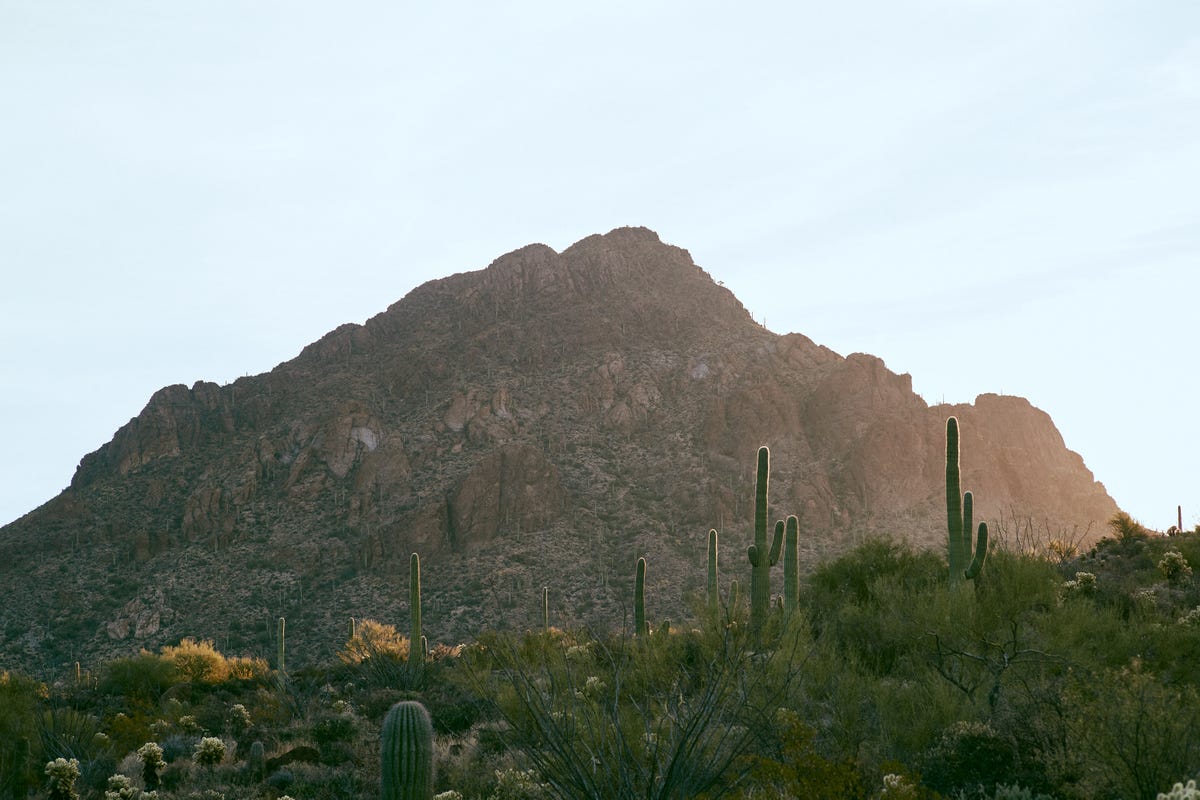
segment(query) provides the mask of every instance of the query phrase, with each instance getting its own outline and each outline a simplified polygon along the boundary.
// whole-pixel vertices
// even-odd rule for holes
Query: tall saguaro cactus
[[[769,469],[769,448],[763,445],[758,451],[755,500],[754,544],[750,545],[747,552],[752,569],[751,578],[750,627],[755,634],[761,631],[767,619],[770,600],[770,567],[777,562],[781,547],[784,524],[781,520],[775,527],[774,537],[769,553],[767,549],[767,512]]]
[[[710,529],[708,537],[707,572],[707,606],[710,619],[717,620],[719,607],[718,568],[718,532],[714,529]]]
[[[634,613],[635,635],[644,636],[648,634],[648,626],[646,621],[645,604],[645,590],[646,562],[644,557],[639,557],[636,567],[634,599]]]
[[[971,492],[961,494],[959,432],[957,419],[952,416],[947,419],[946,430],[946,496],[948,527],[948,556],[951,585],[958,585],[964,579],[973,579],[979,575],[986,557],[988,545],[988,533],[986,523],[980,523],[975,547],[972,552],[971,535],[973,518],[973,498]]]
[[[549,593],[548,586],[544,586],[542,592],[542,612],[543,632],[548,632],[550,628],[549,617]]]
[[[795,515],[789,515],[786,521],[783,555],[784,563],[784,593],[783,598],[785,619],[789,619],[799,606],[799,552],[798,548],[799,520]]]
[[[409,665],[415,665],[422,662],[423,658],[421,643],[422,638],[420,562],[418,553],[412,553],[410,557],[410,605],[411,625],[409,649]]]
[[[429,713],[421,703],[414,701],[403,701],[394,705],[388,712],[383,723],[381,737],[381,783],[383,800],[431,800],[434,794],[433,729]]]
[[[285,655],[285,626],[286,628],[285,618],[281,616],[278,620],[277,627],[277,669],[282,674],[286,674]]]

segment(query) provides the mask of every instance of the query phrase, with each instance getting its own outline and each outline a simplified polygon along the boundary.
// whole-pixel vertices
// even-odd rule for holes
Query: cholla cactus
[[[1191,627],[1200,627],[1200,606],[1197,606],[1178,619],[1178,624]]]
[[[75,789],[75,783],[80,775],[79,763],[77,759],[65,759],[60,757],[46,764],[45,773],[48,777],[50,786],[47,800],[78,800],[79,796]]]
[[[198,764],[204,766],[215,766],[223,760],[226,752],[226,747],[223,741],[217,737],[204,737],[197,743],[192,759]]]
[[[1200,788],[1198,788],[1195,779],[1188,781],[1186,785],[1177,782],[1168,793],[1159,793],[1156,800],[1200,800]]]
[[[121,774],[115,774],[108,778],[106,789],[104,796],[104,800],[135,800],[139,793],[128,776]]]
[[[160,779],[160,774],[166,765],[162,748],[156,742],[147,742],[136,751],[136,755],[141,759],[143,766],[142,772],[143,782],[147,790],[155,790],[159,787]]]
[[[78,800],[78,795],[75,789],[75,782],[80,776],[79,763],[77,759],[65,759],[60,757],[46,764],[45,773],[48,777],[50,786],[48,796],[49,800]]]
[[[1076,572],[1075,579],[1064,583],[1063,588],[1064,596],[1091,596],[1094,592],[1096,587],[1097,579],[1095,574],[1087,572]]]
[[[915,800],[917,796],[916,786],[905,776],[898,774],[890,773],[883,776],[883,788],[879,796],[888,800]]]
[[[540,782],[538,774],[535,770],[521,770],[510,768],[495,771],[496,785],[487,800],[531,800],[548,796],[547,792],[549,785]]]
[[[1184,555],[1178,551],[1173,550],[1165,553],[1157,565],[1159,569],[1170,583],[1174,584],[1192,575],[1192,569]]]
[[[236,735],[243,733],[251,726],[252,722],[251,716],[244,704],[236,703],[231,706],[228,713],[227,721],[230,732]]]

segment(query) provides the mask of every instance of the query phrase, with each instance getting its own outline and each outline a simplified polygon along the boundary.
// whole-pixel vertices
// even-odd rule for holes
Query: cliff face
[[[975,492],[978,519],[1030,520],[1050,535],[1098,531],[1117,508],[1077,455],[1067,450],[1049,417],[1020,398],[983,395],[973,405],[926,407],[909,380],[870,355],[842,357],[798,334],[779,336],[764,329],[681,250],[643,229],[622,229],[583,240],[561,253],[536,244],[503,256],[486,269],[426,283],[364,325],[343,325],[269,373],[222,385],[165,387],[106,445],[83,459],[68,491],[0,532],[0,574],[12,600],[0,612],[0,665],[40,668],[159,646],[187,635],[212,638],[231,651],[271,652],[272,621],[283,614],[299,663],[331,656],[348,616],[403,621],[408,553],[423,554],[426,630],[435,641],[460,639],[485,626],[527,627],[539,618],[539,587],[550,585],[556,619],[607,626],[621,623],[637,555],[648,556],[656,616],[681,618],[687,592],[702,591],[707,529],[721,529],[725,573],[742,570],[752,507],[754,457],[760,443],[772,448],[771,515],[801,514],[808,562],[866,532],[883,532],[940,547],[944,541],[944,418],[955,413],[961,421],[964,487]]]

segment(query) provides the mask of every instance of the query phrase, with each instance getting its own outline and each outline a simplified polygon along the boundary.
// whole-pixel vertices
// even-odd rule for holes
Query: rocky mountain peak
[[[435,641],[463,640],[485,626],[531,624],[540,587],[550,585],[563,622],[618,625],[637,554],[653,563],[663,615],[682,618],[687,593],[702,587],[707,530],[721,529],[728,564],[741,564],[752,510],[755,452],[764,443],[772,450],[771,515],[801,515],[807,565],[874,531],[937,547],[945,538],[943,436],[946,415],[958,414],[962,427],[964,486],[975,492],[978,519],[1029,519],[1049,534],[1099,529],[1117,507],[1043,413],[1020,398],[983,395],[972,405],[927,407],[910,382],[870,354],[841,356],[800,334],[774,335],[683,251],[644,228],[621,228],[557,251],[538,243],[503,255],[486,268],[425,283],[363,325],[344,324],[272,371],[224,385],[166,386],[108,443],[83,459],[70,490],[0,531],[0,574],[11,602],[0,605],[0,664],[134,652],[189,636],[223,639],[232,651],[268,650],[262,623],[285,615],[299,652],[330,653],[348,616],[401,620],[405,594],[396,590],[414,550],[423,554],[428,630]],[[68,559],[77,577],[69,587],[60,578]],[[152,608],[154,624],[128,621]]]

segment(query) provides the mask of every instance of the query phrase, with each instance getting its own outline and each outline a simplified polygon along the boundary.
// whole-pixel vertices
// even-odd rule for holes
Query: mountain
[[[944,547],[944,423],[954,413],[962,423],[963,487],[975,491],[977,516],[1010,535],[1070,538],[1096,534],[1118,508],[1076,454],[1067,450],[1050,417],[1019,397],[982,395],[971,405],[929,406],[878,358],[861,353],[843,357],[799,334],[776,335],[757,324],[733,295],[676,248],[647,229],[626,228],[586,238],[560,253],[536,243],[503,256],[486,268],[426,283],[363,325],[342,325],[270,372],[224,385],[166,386],[107,445],[84,457],[67,491],[0,531],[0,579],[8,589],[0,616],[0,665],[49,671],[194,637],[211,638],[227,653],[271,653],[276,618],[288,617],[289,664],[328,658],[343,640],[348,617],[373,618],[407,628],[408,556],[422,555],[425,629],[432,642],[461,640],[486,627],[532,627],[540,622],[540,588],[549,585],[553,617],[563,624],[621,625],[638,555],[648,557],[648,614],[657,619],[686,616],[687,596],[703,590],[707,530],[721,530],[724,579],[745,572],[757,447],[772,447],[771,516],[801,515],[803,558],[807,565],[869,533],[884,533],[934,547]]]

